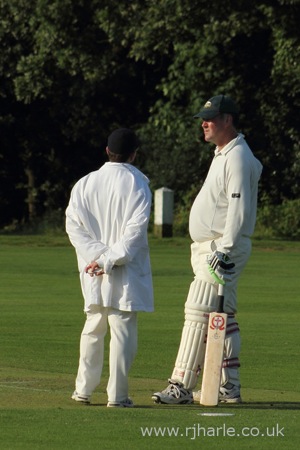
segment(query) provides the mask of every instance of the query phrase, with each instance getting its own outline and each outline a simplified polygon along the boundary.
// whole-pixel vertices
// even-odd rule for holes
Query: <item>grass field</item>
[[[297,449],[300,436],[300,400],[299,367],[300,355],[299,300],[300,284],[299,275],[300,243],[254,241],[252,256],[239,285],[239,313],[237,317],[242,332],[241,375],[243,404],[204,408],[197,404],[182,406],[155,405],[151,399],[151,393],[165,387],[172,370],[178,347],[183,321],[183,306],[192,277],[189,259],[189,239],[150,239],[156,309],[152,314],[141,313],[139,317],[139,351],[131,372],[130,394],[136,406],[132,409],[110,409],[106,407],[107,359],[105,364],[102,382],[93,397],[91,406],[80,405],[70,399],[77,369],[79,338],[84,321],[83,306],[76,268],[75,253],[65,237],[25,236],[0,236],[1,298],[0,411],[1,441],[0,446],[2,450],[71,449],[187,449],[191,448],[218,449]]]

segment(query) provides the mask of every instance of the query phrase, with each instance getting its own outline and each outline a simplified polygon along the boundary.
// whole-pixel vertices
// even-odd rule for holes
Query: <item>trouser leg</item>
[[[137,312],[128,312],[111,309],[108,316],[111,336],[110,346],[109,369],[109,379],[107,387],[108,401],[115,402],[125,401],[128,397],[128,375],[136,354],[137,348]]]
[[[91,395],[100,382],[103,367],[104,347],[104,339],[107,332],[107,309],[96,305],[92,305],[86,315],[86,321],[81,334],[80,345],[80,351],[79,366],[75,386],[76,384],[76,391],[81,394]]]
[[[236,386],[240,386],[239,368],[240,366],[239,357],[241,344],[240,335],[238,324],[235,319],[228,317],[226,334],[225,345],[224,357],[222,370],[221,385],[223,386],[229,383]]]
[[[222,370],[221,385],[223,386],[228,383],[236,386],[240,386],[240,381],[239,370],[240,364],[239,357],[241,346],[240,330],[235,318],[229,315],[227,323],[223,366]],[[237,292],[238,282],[250,256],[251,250],[251,243],[250,239],[241,239],[240,244],[231,255],[232,259],[235,264],[234,270],[235,272],[230,281],[226,282],[224,290],[225,301],[224,308],[226,313],[237,312]]]

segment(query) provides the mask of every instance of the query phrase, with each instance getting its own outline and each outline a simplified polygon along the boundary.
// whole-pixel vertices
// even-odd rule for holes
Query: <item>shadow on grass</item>
[[[234,405],[235,404],[228,405],[226,407],[222,407],[224,411],[228,407],[238,409],[267,409],[288,410],[300,410],[300,402],[284,402],[280,401],[272,402],[267,402],[261,401],[263,402],[243,402],[242,404],[238,404]]]
[[[204,411],[211,412],[225,412],[233,409],[240,410],[251,409],[256,410],[300,410],[300,402],[244,402],[241,404],[234,404],[220,405],[217,407],[204,407],[200,405],[194,404],[169,405],[165,404],[141,405],[135,403],[134,409],[153,409],[168,410],[172,409],[188,410],[192,410],[204,412]],[[88,407],[102,407],[107,405],[103,403],[96,403],[88,405],[82,405]],[[110,409],[116,409],[115,407]]]

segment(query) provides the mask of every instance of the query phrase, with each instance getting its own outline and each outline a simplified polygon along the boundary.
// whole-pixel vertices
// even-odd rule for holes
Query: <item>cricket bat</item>
[[[224,286],[219,283],[218,292],[218,308],[216,312],[211,312],[209,316],[205,357],[200,400],[200,404],[206,406],[217,406],[218,404],[219,393],[221,378],[221,373],[224,355],[224,349],[227,320],[227,314],[223,312],[224,296]]]

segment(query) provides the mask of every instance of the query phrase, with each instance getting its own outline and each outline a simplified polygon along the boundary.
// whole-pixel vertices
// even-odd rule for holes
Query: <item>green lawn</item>
[[[150,239],[156,309],[152,314],[141,313],[139,317],[139,351],[131,373],[130,384],[130,395],[136,405],[134,409],[106,409],[106,386],[108,367],[106,362],[101,385],[93,397],[91,406],[80,405],[70,399],[77,369],[79,338],[84,321],[83,304],[76,268],[75,253],[65,237],[25,236],[0,236],[1,308],[0,399],[1,450],[25,449],[152,449],[163,448],[256,449],[298,449],[300,410],[299,363],[300,359],[299,343],[300,291],[299,271],[300,243],[254,241],[252,256],[241,280],[239,288],[239,313],[237,317],[242,332],[241,375],[243,404],[204,408],[197,404],[182,406],[155,405],[151,399],[151,393],[165,387],[172,370],[178,347],[183,321],[183,307],[192,276],[189,260],[189,239]]]

